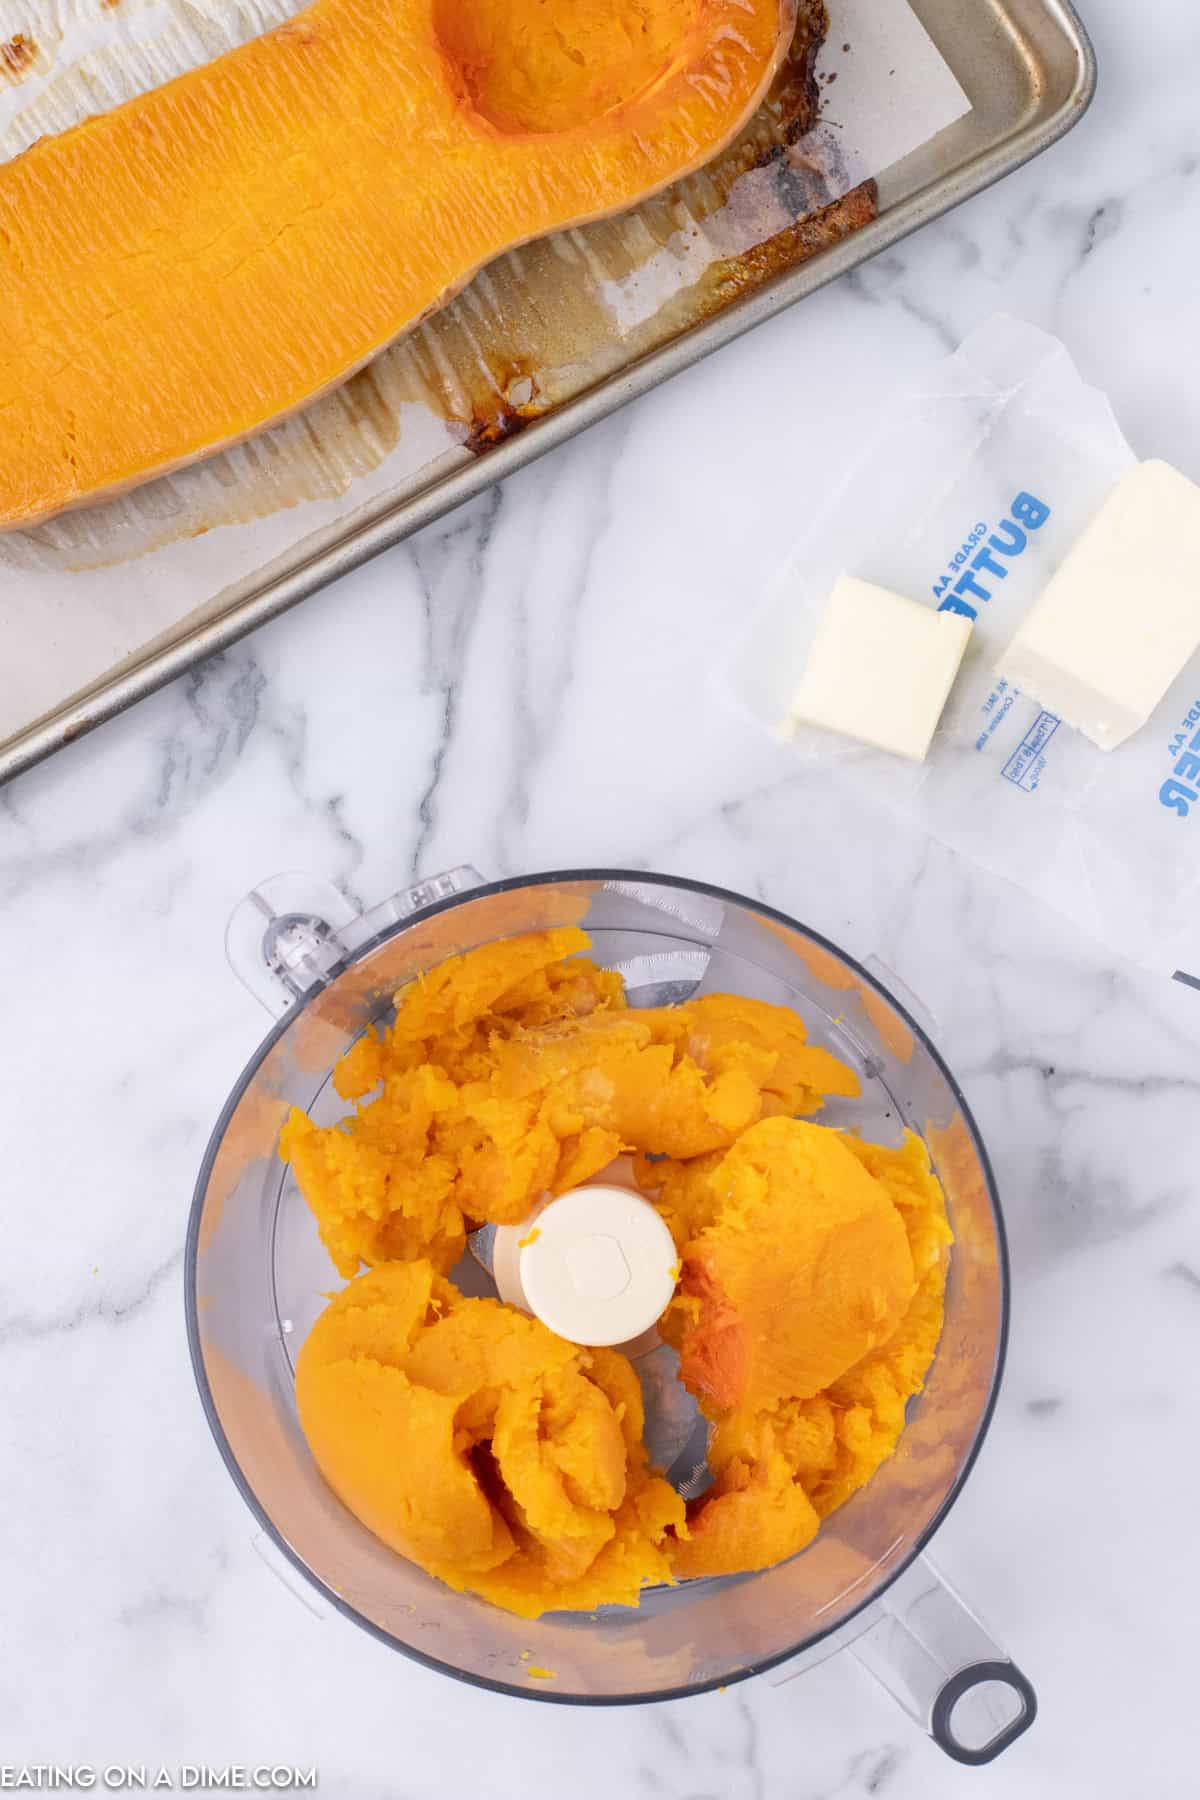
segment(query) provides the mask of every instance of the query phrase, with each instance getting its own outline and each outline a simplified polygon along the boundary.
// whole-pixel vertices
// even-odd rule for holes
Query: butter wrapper
[[[889,408],[863,455],[774,579],[725,677],[728,696],[795,755],[868,792],[878,804],[1052,906],[1116,953],[1200,986],[1200,783],[1187,779],[1200,749],[1200,659],[1180,673],[1146,727],[1114,752],[1104,752],[994,672],[1026,612],[1115,486],[1138,462],[1103,394],[1085,383],[1061,342],[1028,324],[1001,314],[976,330],[953,355]],[[926,761],[915,765],[829,734],[786,727],[789,708],[824,601],[843,572],[974,619],[973,640]]]

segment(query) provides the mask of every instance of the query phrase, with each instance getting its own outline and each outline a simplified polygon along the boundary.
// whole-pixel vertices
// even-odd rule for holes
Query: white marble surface
[[[1200,1403],[1200,994],[1120,967],[1016,892],[776,762],[769,747],[704,701],[702,671],[870,416],[876,394],[927,365],[1000,304],[1054,328],[1115,402],[1133,442],[1200,477],[1200,382],[1194,355],[1200,264],[1200,13],[1186,0],[1090,0],[1104,88],[1090,119],[1044,160],[296,612],[0,794],[0,1034],[4,1217],[0,1280],[0,1395],[4,1438],[0,1632],[0,1762],[284,1762],[318,1766],[322,1794],[544,1800],[562,1795],[731,1800],[936,1799],[966,1791],[1085,1800],[1188,1800],[1200,1790],[1195,1701]],[[691,874],[771,899],[863,955],[877,950],[928,1006],[991,1144],[1012,1231],[1016,1288],[1012,1357],[992,1436],[936,1552],[1037,1682],[1043,1709],[1034,1731],[988,1772],[950,1765],[844,1657],[783,1688],[766,1679],[673,1706],[614,1712],[528,1706],[461,1687],[404,1661],[336,1617],[317,1620],[255,1555],[253,1525],[216,1456],[193,1389],[182,1328],[181,1249],[192,1183],[210,1124],[265,1021],[223,964],[222,925],[243,891],[282,866],[319,869],[364,901],[463,859],[493,874],[612,861]]]

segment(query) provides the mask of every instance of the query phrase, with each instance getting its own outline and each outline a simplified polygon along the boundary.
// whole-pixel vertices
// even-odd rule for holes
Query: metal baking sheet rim
[[[418,496],[398,502],[360,523],[327,528],[334,541],[308,540],[307,552],[285,569],[259,571],[228,588],[225,609],[163,644],[151,646],[0,745],[0,784],[9,781],[322,588],[747,331],[877,255],[1029,161],[1063,137],[1084,115],[1096,91],[1095,50],[1070,0],[1045,0],[1044,13],[1056,23],[1075,51],[1077,66],[1072,90],[1059,108],[966,160],[834,246],[732,304],[722,313],[695,327],[450,474]]]

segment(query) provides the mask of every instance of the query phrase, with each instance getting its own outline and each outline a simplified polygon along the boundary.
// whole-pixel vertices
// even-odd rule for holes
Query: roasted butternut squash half
[[[796,0],[317,0],[291,22],[129,103],[34,145],[0,171],[0,527],[22,526],[160,475],[267,426],[346,377],[461,288],[492,257],[535,236],[624,208],[708,161],[736,134],[758,104],[790,39]]]

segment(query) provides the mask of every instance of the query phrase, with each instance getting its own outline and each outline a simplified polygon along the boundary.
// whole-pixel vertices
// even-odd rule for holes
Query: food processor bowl
[[[618,1703],[686,1696],[786,1664],[785,1679],[840,1647],[849,1647],[953,1757],[985,1762],[1030,1725],[1037,1706],[1027,1680],[921,1555],[969,1474],[995,1401],[1005,1347],[1008,1277],[1002,1220],[989,1162],[965,1100],[909,1000],[821,936],[764,904],[699,883],[638,872],[579,871],[490,883],[462,868],[403,892],[365,914],[313,876],[278,876],[249,895],[231,919],[227,948],[236,973],[279,1018],[232,1089],[205,1155],[189,1220],[185,1300],[193,1363],[205,1411],[230,1473],[269,1539],[330,1603],[383,1641],[444,1672],[504,1692],[551,1702]],[[319,1474],[299,1426],[294,1395],[295,1355],[331,1290],[340,1284],[277,1143],[292,1105],[327,1125],[349,1112],[330,1081],[333,1067],[367,1026],[388,1018],[396,989],[447,958],[499,938],[567,924],[586,930],[597,962],[622,973],[631,1005],[663,1005],[707,992],[731,992],[794,1008],[811,1036],[857,1070],[862,1097],[829,1101],[820,1120],[889,1143],[911,1128],[925,1140],[944,1188],[954,1233],[942,1336],[922,1394],[912,1402],[897,1450],[798,1556],[758,1573],[647,1589],[640,1605],[525,1620],[447,1587],[383,1545],[341,1503]],[[477,1266],[475,1291],[492,1291]]]

